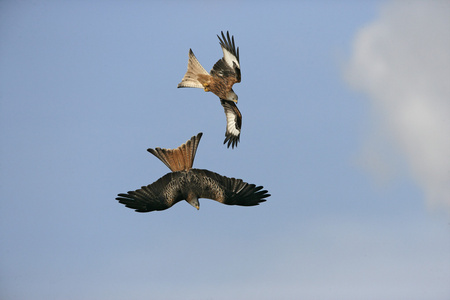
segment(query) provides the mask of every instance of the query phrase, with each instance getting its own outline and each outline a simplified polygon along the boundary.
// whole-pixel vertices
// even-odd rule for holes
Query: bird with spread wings
[[[182,200],[186,200],[190,204],[199,210],[199,198],[205,198],[215,200],[221,203],[229,205],[253,206],[265,201],[270,195],[267,190],[263,190],[263,186],[257,186],[253,184],[249,184],[240,179],[226,177],[204,169],[196,169],[192,168],[197,148],[201,138],[202,134],[201,132],[176,149],[169,149],[157,148],[148,150],[165,164],[172,172],[165,175],[150,185],[144,186],[137,190],[119,194],[116,199],[127,207],[133,209],[138,212],[148,212],[168,209]]]
[[[232,88],[235,83],[241,82],[241,75],[239,59],[239,47],[235,48],[234,37],[229,35],[228,30],[226,36],[221,32],[222,38],[218,36],[223,53],[223,58],[217,61],[209,73],[208,73],[199,62],[190,48],[187,71],[182,80],[178,85],[178,88],[202,88],[204,91],[213,93],[219,97],[225,112],[227,123],[224,144],[227,143],[227,147],[235,147],[239,141],[242,122],[242,116],[236,105],[238,101],[238,97]]]

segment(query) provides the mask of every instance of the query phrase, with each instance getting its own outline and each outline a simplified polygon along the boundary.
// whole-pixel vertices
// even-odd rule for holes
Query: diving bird
[[[165,175],[150,185],[144,186],[137,190],[119,194],[116,199],[127,207],[133,209],[138,212],[146,212],[164,210],[169,208],[180,201],[185,200],[194,207],[198,209],[200,205],[198,199],[203,198],[211,199],[227,205],[253,206],[265,201],[270,195],[267,190],[263,190],[263,186],[257,186],[254,184],[249,184],[240,179],[226,177],[204,169],[196,169],[192,168],[198,145],[202,136],[201,132],[176,149],[151,148],[147,150],[163,162],[172,172]]]
[[[218,36],[223,53],[223,58],[217,61],[209,73],[208,73],[199,62],[190,48],[187,70],[182,80],[178,85],[178,88],[201,88],[207,92],[211,92],[218,96],[225,111],[227,122],[227,131],[226,129],[224,144],[228,142],[227,147],[231,145],[233,149],[239,141],[242,121],[242,116],[236,105],[238,101],[238,97],[231,87],[236,83],[241,82],[241,75],[239,59],[239,47],[235,48],[234,37],[229,35],[228,30],[226,36],[221,32],[222,38]]]

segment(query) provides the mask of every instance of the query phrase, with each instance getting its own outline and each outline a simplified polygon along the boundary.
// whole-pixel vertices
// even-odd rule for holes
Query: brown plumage
[[[265,201],[271,195],[261,186],[257,186],[253,184],[249,184],[240,179],[229,178],[207,170],[201,169],[193,169],[192,167],[196,152],[202,133],[198,134],[176,149],[164,149],[160,148],[148,149],[148,151],[157,157],[167,166],[173,171],[165,175],[152,184],[145,186],[137,190],[119,194],[116,200],[130,208],[134,209],[138,212],[148,212],[158,210],[163,210],[169,208],[181,200],[185,200],[193,206],[199,209],[198,198],[206,198],[214,200],[224,204],[230,205],[253,206]]]
[[[239,57],[239,47],[236,48],[233,35],[231,39],[228,31],[226,35],[221,31],[222,38],[218,36],[223,53],[223,58],[217,61],[209,73],[208,73],[199,62],[190,48],[187,71],[182,80],[178,85],[178,88],[190,87],[191,88],[201,88],[208,92],[212,92],[220,98],[222,106],[224,107],[227,120],[227,131],[226,129],[224,144],[228,142],[227,148],[231,145],[233,149],[239,141],[240,137],[241,125],[240,127],[242,117],[235,103],[238,103],[238,97],[232,88],[235,83],[241,82],[241,75]],[[234,102],[224,106],[225,101]]]

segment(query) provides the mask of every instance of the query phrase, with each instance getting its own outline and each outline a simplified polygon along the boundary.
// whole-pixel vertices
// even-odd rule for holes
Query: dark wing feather
[[[270,196],[267,190],[262,190],[264,186],[257,186],[253,184],[249,184],[240,179],[231,178],[217,174],[208,170],[198,169],[190,169],[199,179],[200,193],[198,198],[207,198],[229,205],[252,206],[256,205],[267,200],[265,198]]]
[[[219,39],[221,47],[224,48],[233,55],[235,56],[238,63],[240,62],[239,59],[239,47],[236,48],[234,40],[234,36],[231,36],[231,40],[230,37],[228,30],[226,38],[222,30],[221,34],[222,35],[222,39],[218,34],[217,36]]]
[[[178,202],[184,199],[180,188],[182,172],[173,172],[165,175],[150,185],[144,186],[140,189],[134,191],[130,191],[126,194],[122,193],[117,195],[119,196],[115,199],[127,207],[133,209],[138,212],[148,212],[158,210],[164,210],[171,207]]]
[[[226,116],[227,122],[224,144],[228,143],[227,145],[228,149],[231,145],[233,149],[238,143],[240,139],[240,135],[242,123],[242,116],[239,110],[234,102],[222,99],[220,99],[222,105]]]
[[[235,48],[234,38],[232,35],[230,39],[230,36],[228,30],[226,38],[224,34],[225,33],[221,32],[222,38],[218,36],[222,49],[224,53],[224,57],[216,62],[211,71],[211,75],[215,75],[225,77],[235,77],[234,82],[241,82],[241,76],[239,56],[239,47]]]
[[[219,59],[215,64],[209,73],[213,76],[219,76],[225,78],[237,78],[236,73],[234,69],[229,67],[223,59]],[[237,79],[234,79],[234,82],[238,82]]]

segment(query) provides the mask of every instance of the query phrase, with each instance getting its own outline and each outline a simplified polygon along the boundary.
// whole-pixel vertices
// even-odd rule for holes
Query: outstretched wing
[[[223,58],[216,62],[211,71],[211,75],[215,75],[227,78],[230,84],[230,88],[234,83],[241,82],[241,75],[239,59],[239,47],[235,48],[234,38],[232,35],[231,39],[228,30],[226,38],[224,34],[225,33],[221,32],[222,38],[218,35],[223,52]]]
[[[265,201],[270,195],[267,190],[263,190],[263,186],[257,186],[254,184],[249,184],[240,179],[231,178],[217,174],[208,170],[200,169],[190,169],[199,179],[199,198],[206,198],[218,201],[218,202],[229,205],[253,206]]]
[[[240,136],[242,121],[242,116],[239,110],[234,102],[222,99],[220,99],[222,105],[226,116],[227,122],[225,137],[224,144],[228,143],[227,146],[229,149],[230,145],[234,148],[240,140]]]
[[[173,172],[165,175],[152,184],[145,186],[137,190],[119,194],[116,199],[127,207],[133,209],[138,212],[148,212],[158,210],[164,210],[171,207],[178,202],[184,199],[179,187],[180,183],[180,178],[181,176],[179,172]]]

